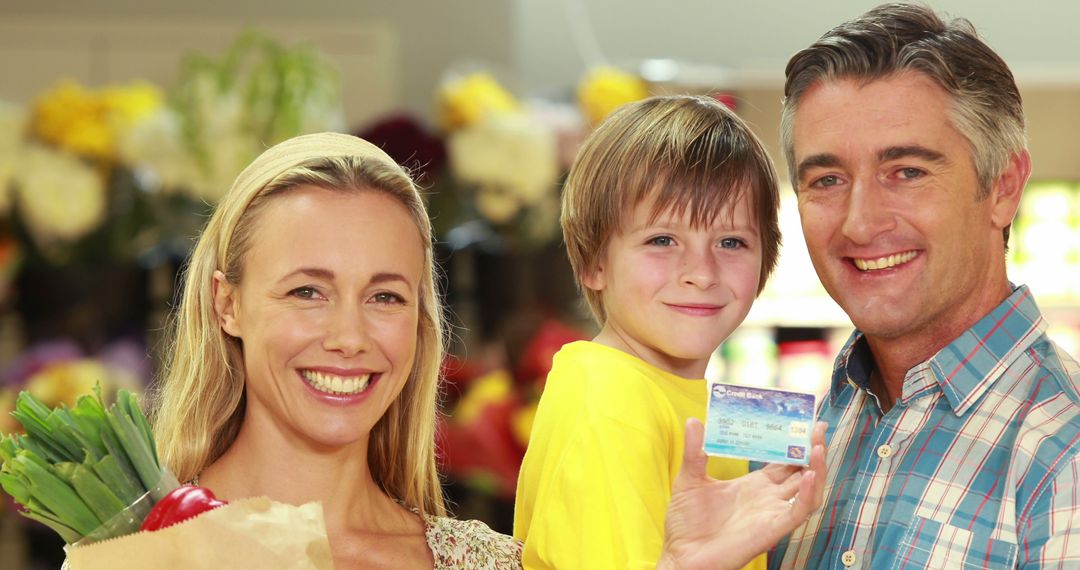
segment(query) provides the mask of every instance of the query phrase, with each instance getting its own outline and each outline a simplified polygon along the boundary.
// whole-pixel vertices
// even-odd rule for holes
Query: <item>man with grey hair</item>
[[[829,393],[821,403],[820,418],[830,424],[825,505],[773,552],[772,568],[1080,568],[1080,366],[1045,336],[1046,323],[1027,288],[1008,281],[1005,259],[1009,229],[1031,170],[1020,94],[1005,62],[981,40],[967,20],[942,21],[932,10],[915,4],[883,5],[834,29],[789,60],[786,77],[781,139],[797,197],[807,246],[820,279],[857,328],[837,358]]]

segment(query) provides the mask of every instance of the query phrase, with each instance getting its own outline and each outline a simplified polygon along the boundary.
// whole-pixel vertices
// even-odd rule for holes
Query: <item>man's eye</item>
[[[834,175],[828,175],[820,178],[815,181],[811,186],[820,187],[830,187],[839,184],[839,178]]]
[[[741,239],[729,237],[730,238],[723,238],[720,243],[721,248],[728,249],[736,249],[745,246],[745,243]]]
[[[904,179],[914,179],[922,176],[924,173],[923,171],[917,168],[911,167],[900,169],[899,176]]]
[[[669,236],[658,236],[650,239],[647,243],[654,245],[662,246],[666,247],[674,244],[674,240]]]

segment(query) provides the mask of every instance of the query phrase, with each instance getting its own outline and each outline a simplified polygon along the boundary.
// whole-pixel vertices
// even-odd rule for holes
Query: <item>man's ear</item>
[[[1025,150],[1011,156],[1005,169],[995,182],[988,199],[992,200],[992,221],[996,229],[1000,230],[1012,223],[1019,207],[1023,192],[1031,172],[1031,161],[1030,154]]]
[[[239,322],[237,315],[237,288],[227,280],[223,272],[219,270],[215,270],[212,281],[212,285],[215,311],[220,326],[229,336],[241,337]]]

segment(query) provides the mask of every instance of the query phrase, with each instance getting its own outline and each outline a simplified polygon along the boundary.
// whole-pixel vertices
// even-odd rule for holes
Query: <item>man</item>
[[[1005,260],[1008,232],[1030,172],[1021,99],[1009,69],[964,20],[943,23],[928,7],[894,4],[882,6],[834,29],[790,60],[786,74],[782,143],[798,198],[807,246],[822,283],[858,327],[837,359],[830,392],[823,400],[819,417],[830,424],[825,505],[776,549],[771,563],[773,568],[1080,568],[1080,366],[1045,337],[1046,324],[1028,289],[1008,282]]]

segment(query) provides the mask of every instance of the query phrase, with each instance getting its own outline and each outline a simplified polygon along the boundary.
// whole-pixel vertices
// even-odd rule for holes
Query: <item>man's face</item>
[[[863,332],[873,339],[907,339],[934,350],[947,343],[1002,300],[1007,289],[1001,228],[1011,221],[1012,212],[1004,212],[993,188],[989,199],[978,199],[978,181],[968,141],[953,125],[949,114],[951,100],[947,93],[922,73],[907,72],[866,84],[850,80],[820,82],[805,92],[796,109],[793,140],[801,220],[809,252],[824,287]]]

